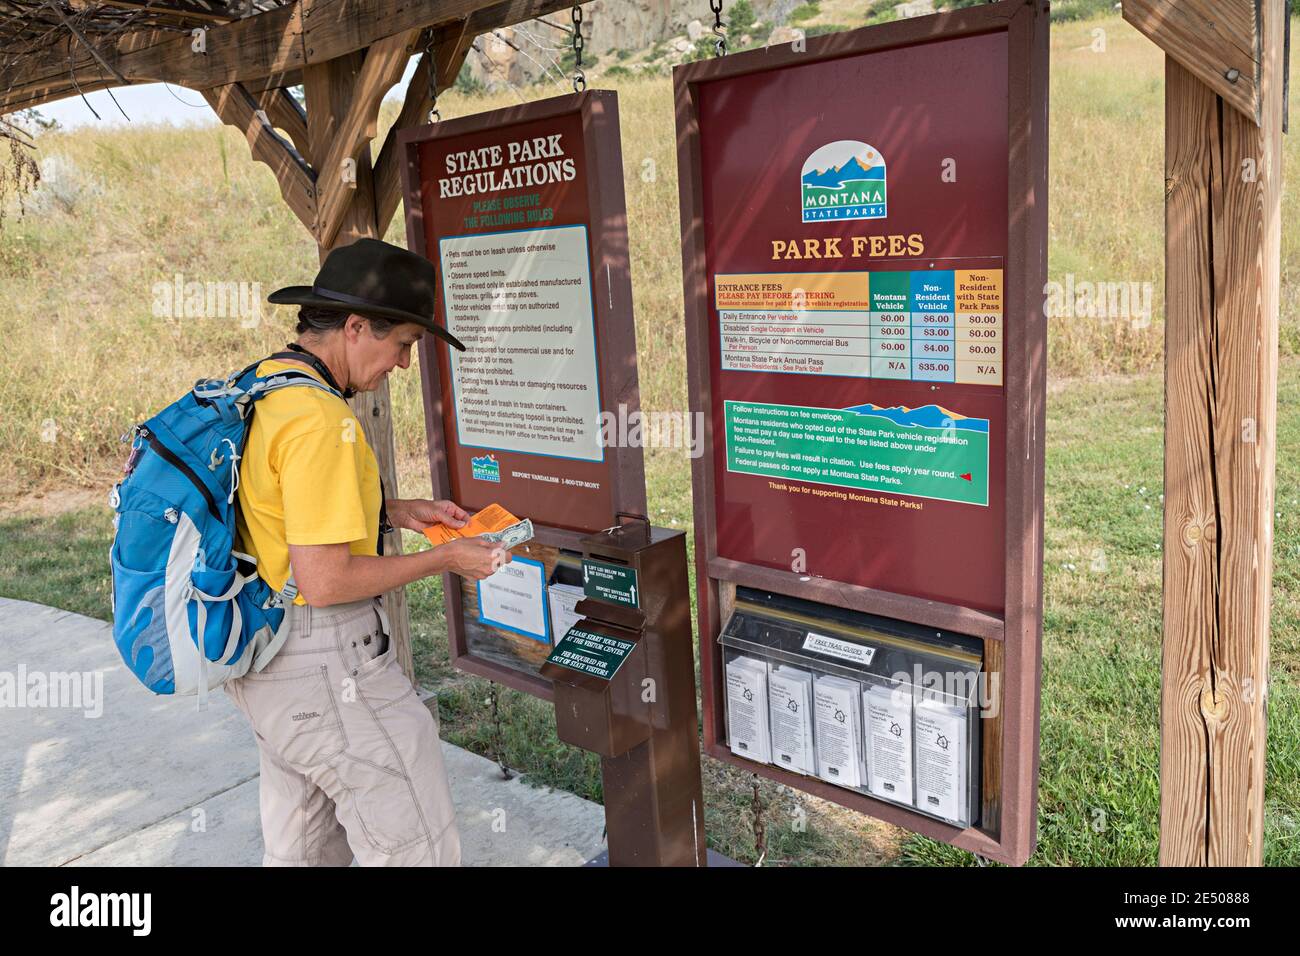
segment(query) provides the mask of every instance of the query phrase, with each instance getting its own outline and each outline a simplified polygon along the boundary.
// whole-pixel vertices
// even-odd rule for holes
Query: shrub
[[[793,9],[788,18],[790,23],[800,23],[818,16],[821,13],[819,3],[814,0],[809,0],[809,1]]]

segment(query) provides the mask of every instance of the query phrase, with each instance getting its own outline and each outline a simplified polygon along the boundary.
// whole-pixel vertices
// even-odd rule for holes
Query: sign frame
[[[1020,865],[1036,846],[1041,662],[1046,330],[1042,294],[1047,275],[1048,4],[1035,0],[1005,1],[812,38],[798,51],[788,44],[686,64],[674,70],[688,382],[691,411],[704,419],[703,454],[691,461],[695,502],[696,578],[705,753],[802,791],[998,861]],[[1004,316],[1020,315],[1022,333],[1014,343],[1004,336],[1003,385],[1006,413],[1006,557],[1003,614],[783,571],[718,556],[714,470],[717,437],[713,432],[714,383],[710,349],[712,292],[706,257],[699,98],[701,84],[843,57],[1004,30],[1008,41],[1008,229],[1004,275]],[[724,668],[718,637],[731,612],[736,586],[744,586],[967,634],[984,640],[984,670],[1000,674],[997,717],[982,719],[980,824],[963,830],[894,804],[733,755],[726,743]]]
[[[479,133],[510,125],[577,115],[581,121],[586,178],[586,202],[593,320],[596,336],[598,379],[601,411],[640,411],[637,365],[625,358],[637,355],[629,259],[617,95],[614,91],[592,89],[402,130],[397,136],[406,220],[408,249],[430,259],[421,187],[420,149],[423,144],[442,138]],[[475,653],[469,646],[465,616],[466,604],[459,576],[449,573],[442,575],[450,657],[455,667],[549,701],[554,698],[551,680]],[[421,381],[433,497],[452,498],[445,429],[446,397],[451,389],[441,372],[434,335],[426,333],[419,345]],[[612,502],[609,526],[618,524],[617,513],[646,514],[646,502],[642,448],[603,444]],[[574,529],[547,525],[534,518],[534,540],[521,547],[531,554],[539,547],[580,552],[583,537],[602,528]],[[442,300],[442,278],[440,266],[438,300]]]

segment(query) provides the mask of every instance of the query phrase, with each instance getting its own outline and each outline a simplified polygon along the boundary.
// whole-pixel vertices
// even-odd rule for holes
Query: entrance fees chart
[[[1001,268],[863,272],[724,274],[715,275],[715,307],[719,313],[722,370],[772,372],[1001,386],[1003,381],[1003,274]]]

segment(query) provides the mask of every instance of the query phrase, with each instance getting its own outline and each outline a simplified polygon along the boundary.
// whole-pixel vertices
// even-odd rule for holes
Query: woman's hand
[[[498,543],[475,537],[456,540],[432,549],[445,561],[448,570],[471,580],[478,581],[491,575],[504,564],[510,562],[512,558],[511,553]]]
[[[386,502],[389,521],[395,527],[420,532],[435,524],[442,524],[452,528],[461,528],[468,522],[469,514],[452,501],[446,500],[411,499],[393,499]]]

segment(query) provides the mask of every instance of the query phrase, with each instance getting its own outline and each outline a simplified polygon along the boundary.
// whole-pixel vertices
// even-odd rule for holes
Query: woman
[[[257,563],[260,576],[293,603],[268,664],[224,686],[254,728],[261,756],[260,797],[266,865],[348,865],[354,857],[363,865],[459,865],[460,847],[436,724],[396,661],[379,595],[418,579],[449,571],[473,580],[485,578],[511,557],[498,545],[478,539],[461,540],[413,554],[382,556],[383,519],[394,527],[420,531],[436,523],[461,528],[469,515],[452,501],[383,499],[377,462],[344,396],[379,388],[394,367],[409,368],[411,347],[429,330],[463,351],[457,339],[432,323],[436,271],[428,260],[386,243],[365,239],[330,252],[313,285],[278,290],[268,301],[299,304],[298,340],[283,354],[260,363],[259,374],[303,368],[334,392],[307,386],[276,390],[257,402],[239,475],[238,543]]]

